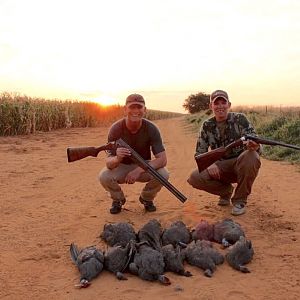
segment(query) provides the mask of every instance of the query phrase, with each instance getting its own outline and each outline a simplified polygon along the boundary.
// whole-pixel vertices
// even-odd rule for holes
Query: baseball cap
[[[215,90],[210,96],[210,101],[211,103],[215,101],[218,98],[222,98],[228,102],[229,102],[229,98],[227,92],[226,92],[222,90]]]
[[[133,104],[137,104],[143,106],[145,106],[145,101],[143,97],[144,96],[142,96],[138,94],[133,94],[129,95],[126,99],[126,103],[125,105],[129,106]]]

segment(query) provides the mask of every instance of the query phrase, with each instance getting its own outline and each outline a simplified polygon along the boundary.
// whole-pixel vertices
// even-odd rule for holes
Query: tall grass
[[[37,131],[49,131],[62,128],[75,127],[94,127],[102,125],[107,125],[120,118],[125,114],[122,106],[116,105],[105,107],[93,102],[84,102],[76,100],[65,101],[57,100],[50,100],[39,98],[33,98],[26,96],[21,96],[16,94],[2,93],[0,96],[0,135],[3,136],[35,133]],[[177,113],[148,110],[146,117],[151,120],[174,117],[182,114]]]

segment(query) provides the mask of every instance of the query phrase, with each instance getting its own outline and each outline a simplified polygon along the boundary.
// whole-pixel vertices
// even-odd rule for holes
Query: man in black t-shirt
[[[167,163],[167,158],[159,130],[155,124],[148,120],[143,118],[145,114],[146,110],[144,98],[138,94],[132,94],[127,97],[125,107],[125,118],[119,120],[113,124],[109,131],[108,138],[108,142],[115,141],[121,138],[147,161],[159,173],[167,180],[169,175],[165,167]],[[112,206],[110,210],[111,214],[116,214],[120,212],[122,207],[126,200],[120,185],[124,183],[131,184],[137,182],[147,182],[142,191],[139,200],[143,205],[146,211],[151,212],[156,210],[153,201],[156,195],[160,190],[162,186],[158,181],[136,164],[130,157],[131,153],[127,148],[118,148],[113,151],[108,151],[108,156],[106,159],[106,167],[102,169],[99,175],[100,182],[104,189],[109,192],[112,199]],[[151,161],[151,151],[155,158]]]

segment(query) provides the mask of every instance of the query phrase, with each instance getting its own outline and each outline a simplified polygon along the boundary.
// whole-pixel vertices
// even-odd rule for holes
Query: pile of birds
[[[202,269],[205,276],[212,277],[217,265],[221,264],[226,260],[230,266],[239,271],[246,273],[251,272],[245,265],[252,260],[254,253],[251,241],[246,239],[245,234],[241,226],[230,218],[211,224],[202,219],[193,230],[189,230],[187,226],[181,221],[175,221],[167,228],[163,229],[161,223],[155,219],[148,221],[137,233],[131,224],[124,222],[104,225],[103,231],[100,236],[109,246],[108,250],[104,251],[93,246],[79,249],[73,242],[70,247],[71,259],[78,268],[80,275],[80,282],[77,287],[88,287],[92,279],[96,277],[105,269],[113,273],[120,280],[126,280],[125,272],[129,272],[149,281],[158,281],[166,285],[172,284],[164,274],[166,272],[174,272],[180,275],[190,277],[191,273],[184,268],[184,262]],[[215,242],[221,244],[223,248],[228,248],[225,255],[221,254],[214,246]]]

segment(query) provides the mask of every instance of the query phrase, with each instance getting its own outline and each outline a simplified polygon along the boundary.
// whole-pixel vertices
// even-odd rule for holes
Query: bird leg
[[[91,283],[87,280],[86,279],[82,279],[79,284],[76,284],[75,287],[78,288],[88,288],[86,287],[90,286]]]

